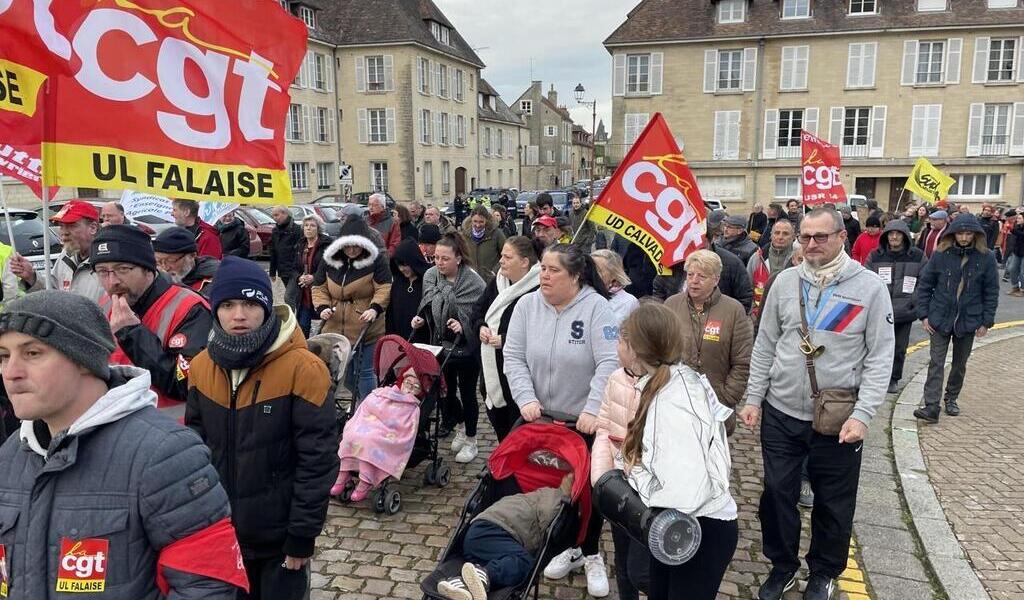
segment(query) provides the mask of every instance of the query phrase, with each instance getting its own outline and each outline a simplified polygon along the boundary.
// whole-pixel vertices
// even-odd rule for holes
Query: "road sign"
[[[341,164],[339,167],[339,179],[342,184],[353,185],[353,169],[351,165]]]

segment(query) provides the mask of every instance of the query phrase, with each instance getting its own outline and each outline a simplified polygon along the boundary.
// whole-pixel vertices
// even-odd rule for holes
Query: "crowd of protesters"
[[[876,209],[756,205],[749,214],[716,210],[708,214],[705,247],[660,276],[643,249],[589,221],[584,200],[572,196],[563,213],[544,192],[527,206],[519,228],[503,206],[457,204],[455,219],[417,201],[388,210],[384,195],[371,195],[366,216],[350,210],[334,238],[315,215],[297,222],[286,207],[274,207],[269,269],[247,259],[245,227],[229,213],[215,227],[201,221],[195,201],[174,201],[175,226],[152,238],[124,221],[123,209],[73,200],[54,216],[64,248],[48,274],[14,253],[7,269],[20,282],[0,314],[0,363],[6,388],[4,432],[17,431],[0,450],[0,462],[10,474],[0,485],[0,572],[13,597],[51,598],[55,583],[29,573],[55,573],[47,548],[59,547],[66,532],[94,533],[132,564],[104,574],[114,598],[155,598],[173,589],[181,598],[304,598],[309,592],[309,563],[332,496],[356,475],[356,501],[387,475],[367,462],[339,456],[334,382],[326,364],[307,350],[306,340],[319,334],[345,337],[353,353],[341,383],[353,401],[417,403],[424,389],[417,373],[406,371],[391,391],[380,390],[372,360],[380,337],[390,333],[439,348],[447,394],[440,400],[441,430],[458,464],[480,459],[480,405],[500,442],[517,423],[554,415],[570,419],[592,453],[592,482],[618,468],[648,507],[677,509],[698,518],[705,536],[697,556],[680,568],[663,565],[622,527],[609,522],[617,558],[616,583],[621,598],[714,598],[737,546],[737,506],[729,490],[729,439],[739,422],[761,431],[764,489],[758,508],[765,556],[773,565],[758,598],[776,600],[795,584],[799,567],[800,505],[814,505],[805,599],[829,599],[846,564],[864,437],[886,394],[898,391],[912,325],[919,321],[932,342],[923,405],[914,415],[927,422],[961,414],[957,401],[973,342],[994,326],[1001,263],[1013,297],[1024,296],[1024,211],[921,205],[893,214]],[[591,597],[607,596],[611,589],[599,541],[606,519],[593,510],[582,542],[544,564],[543,575],[554,581],[582,568]],[[534,545],[510,535],[519,567],[473,565],[438,588],[448,598],[479,600],[478,590],[525,575]],[[52,512],[60,529],[26,515]],[[32,487],[43,478],[55,480],[41,496]],[[945,358],[952,345],[952,367],[943,390]],[[274,304],[275,281],[284,288],[284,302]]]

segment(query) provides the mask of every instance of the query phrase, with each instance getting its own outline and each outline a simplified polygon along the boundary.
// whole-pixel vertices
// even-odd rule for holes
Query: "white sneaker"
[[[454,453],[458,453],[467,442],[467,437],[462,429],[457,428],[455,431],[454,436],[451,443],[451,451]]]
[[[475,437],[466,437],[454,460],[458,463],[469,463],[477,457],[478,453],[478,445]]]
[[[584,561],[582,551],[578,548],[572,548],[554,557],[544,569],[544,576],[548,579],[562,579],[572,571],[582,568]]]
[[[601,598],[609,595],[609,583],[605,564],[602,555],[596,554],[597,555],[583,557],[584,566],[587,582],[588,592],[590,596],[597,598]]]

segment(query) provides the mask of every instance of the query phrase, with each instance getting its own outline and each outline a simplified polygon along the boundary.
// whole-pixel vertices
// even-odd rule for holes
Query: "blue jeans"
[[[1016,254],[1012,254],[1007,258],[1006,267],[1006,275],[1012,287],[1017,288],[1021,288],[1022,262],[1022,257],[1016,255]]]
[[[314,310],[312,306],[308,306],[300,305],[296,312],[296,317],[300,328],[307,339],[310,337],[310,332],[314,314]]]
[[[491,591],[520,584],[529,577],[536,559],[507,532],[496,524],[483,520],[478,520],[471,523],[463,542],[463,554],[466,560],[484,568],[488,575]]]
[[[360,401],[364,398],[377,386],[377,382],[373,367],[373,358],[377,341],[364,344],[359,349],[354,349],[346,371],[345,382],[346,387],[352,392],[355,400]],[[355,381],[358,376],[358,383]]]

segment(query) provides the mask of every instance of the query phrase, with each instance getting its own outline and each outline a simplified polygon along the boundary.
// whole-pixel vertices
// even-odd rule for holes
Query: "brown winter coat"
[[[547,487],[539,489],[527,494],[517,494],[503,498],[486,509],[473,519],[487,521],[499,526],[513,537],[531,554],[536,554],[542,547],[548,528],[556,516],[562,500],[565,497],[559,489]]]
[[[478,273],[485,283],[493,279],[497,270],[501,252],[507,237],[491,223],[487,225],[483,239],[479,243],[472,238],[471,216],[463,221],[462,233],[466,241],[468,257]]]
[[[745,395],[753,342],[753,326],[742,305],[737,301],[723,294],[716,288],[701,313],[697,313],[685,292],[677,294],[666,300],[665,305],[677,314],[681,325],[684,343],[683,362],[696,371],[706,375],[720,402],[734,409]],[[729,435],[735,428],[735,414],[726,423]]]
[[[380,338],[385,332],[384,312],[389,303],[392,280],[387,258],[370,238],[360,235],[342,235],[325,250],[322,262],[314,279],[312,298],[315,312],[318,316],[325,308],[332,308],[336,311],[323,325],[321,332],[342,334],[352,343],[356,342],[365,323],[360,320],[361,314],[373,307],[379,316],[370,326],[363,338],[363,343],[370,343]],[[354,245],[364,249],[363,254],[351,261],[344,253],[344,247]]]

